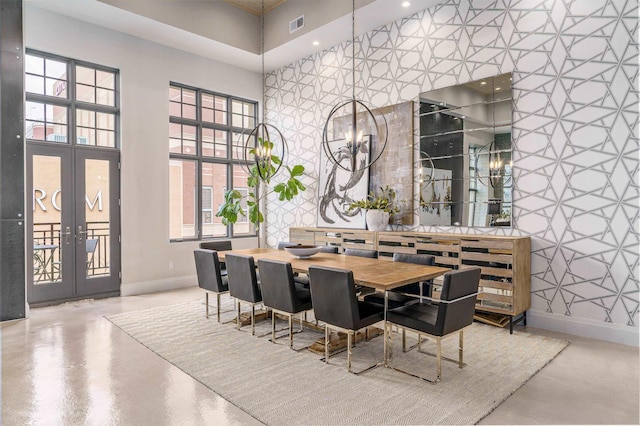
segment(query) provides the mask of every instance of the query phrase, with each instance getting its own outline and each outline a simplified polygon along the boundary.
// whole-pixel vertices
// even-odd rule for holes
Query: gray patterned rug
[[[206,320],[202,300],[180,304],[108,316],[108,320],[145,346],[232,403],[266,424],[475,424],[494,409],[562,351],[569,342],[517,332],[510,336],[508,330],[475,323],[464,334],[466,368],[459,369],[455,363],[443,362],[442,381],[435,385],[388,368],[379,367],[357,376],[346,371],[346,353],[331,356],[329,366],[321,361],[319,356],[307,350],[293,351],[288,348],[286,336],[273,345],[267,336],[261,338],[236,330],[235,324],[216,323],[215,315]],[[435,358],[413,351],[401,353],[399,334],[394,332],[392,364],[420,375],[435,375]],[[353,352],[353,370],[364,369],[382,359],[383,338],[377,337],[368,342],[358,343]],[[295,346],[301,348],[315,341],[322,334],[306,330],[294,337]],[[442,355],[457,359],[457,338],[453,337],[444,341]],[[231,300],[223,295],[223,322],[234,317]],[[270,331],[270,320],[258,323],[256,335]],[[423,351],[432,349],[423,343]],[[286,325],[283,320],[278,327]]]

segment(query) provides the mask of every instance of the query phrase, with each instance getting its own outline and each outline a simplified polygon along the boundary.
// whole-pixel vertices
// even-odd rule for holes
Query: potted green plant
[[[248,208],[248,220],[255,225],[257,230],[264,220],[264,216],[260,209],[261,200],[269,194],[268,187],[276,170],[276,166],[281,164],[281,159],[277,156],[272,154],[274,144],[268,140],[259,137],[257,146],[248,153],[255,155],[257,149],[259,153],[268,152],[269,154],[266,158],[250,167],[247,182],[247,187],[254,189],[245,195],[236,190],[230,190],[225,193],[223,202],[216,213],[216,217],[221,217],[223,225],[235,224],[240,216],[246,216],[242,204],[244,199]],[[290,200],[307,189],[298,178],[304,174],[304,166],[298,164],[291,167],[283,164],[288,173],[287,181],[276,183],[271,192],[277,192],[279,201]]]
[[[390,216],[401,211],[396,202],[396,191],[387,185],[383,189],[381,186],[377,192],[371,191],[365,199],[353,201],[349,206],[350,211],[360,209],[366,211],[365,218],[368,230],[379,231],[385,230],[389,222]]]

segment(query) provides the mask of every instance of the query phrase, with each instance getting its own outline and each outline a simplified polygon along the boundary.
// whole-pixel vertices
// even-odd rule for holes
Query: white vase
[[[384,231],[389,223],[390,213],[386,212],[382,210],[367,210],[365,217],[366,222],[368,230],[375,231]]]

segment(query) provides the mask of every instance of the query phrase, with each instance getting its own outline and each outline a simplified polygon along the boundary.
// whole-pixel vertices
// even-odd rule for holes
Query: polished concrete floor
[[[257,420],[225,400],[138,343],[103,318],[104,315],[204,298],[201,289],[191,288],[154,294],[75,302],[32,310],[28,320],[3,323],[0,344],[2,354],[1,425],[45,424],[78,425],[189,425],[260,424]],[[480,423],[486,424],[639,424],[639,348],[631,347],[529,328],[528,332],[568,339],[572,343],[562,353]]]

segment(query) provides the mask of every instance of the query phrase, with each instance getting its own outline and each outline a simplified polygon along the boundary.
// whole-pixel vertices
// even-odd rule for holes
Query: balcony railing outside
[[[33,262],[34,274],[34,283],[39,284],[59,281],[61,277],[61,246],[60,223],[34,223],[33,230],[34,258]],[[96,239],[98,240],[94,253],[86,253],[87,269],[87,277],[104,276],[110,274],[110,245],[109,222],[104,221],[87,222],[86,240]],[[76,243],[72,235],[68,237],[71,243]]]

